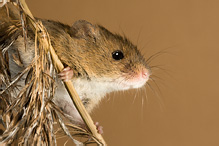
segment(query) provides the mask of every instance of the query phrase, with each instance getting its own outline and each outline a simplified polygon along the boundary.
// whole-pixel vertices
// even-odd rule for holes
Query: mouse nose
[[[147,79],[148,81],[150,74],[150,73],[148,69],[143,69],[142,72],[142,78]]]

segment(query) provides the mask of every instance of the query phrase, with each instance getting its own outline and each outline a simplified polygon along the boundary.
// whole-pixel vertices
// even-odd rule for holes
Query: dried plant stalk
[[[72,82],[70,81],[66,81],[68,82],[64,82],[64,84],[72,100],[78,111],[85,123],[88,127],[93,135],[99,139],[104,145],[105,143],[101,135],[97,133],[96,127],[90,116],[87,112],[76,91],[73,86]],[[42,43],[49,46],[48,47],[49,51],[50,51],[54,66],[58,71],[59,72],[63,70],[64,68],[64,66],[56,54],[49,40],[49,38],[47,39],[42,39]],[[42,32],[42,36],[46,36],[45,35],[49,37],[49,35],[44,27],[36,24],[36,22],[34,22],[34,18],[30,11],[25,2],[25,0],[20,0],[21,5],[26,15],[30,16],[31,20],[31,22],[35,28],[35,29],[37,28]]]
[[[100,145],[106,145],[105,141],[99,133],[97,133],[96,127],[83,105],[74,88],[72,82],[63,82],[74,104],[88,128],[90,129],[87,131],[71,124],[66,124],[62,118],[66,119],[70,119],[70,117],[61,111],[52,101],[54,95],[55,85],[54,79],[55,75],[54,67],[58,73],[62,71],[64,67],[51,45],[49,35],[41,22],[35,20],[27,6],[24,0],[19,0],[17,5],[22,13],[21,18],[22,25],[13,25],[16,27],[10,27],[8,34],[13,34],[20,28],[22,28],[25,40],[24,41],[26,44],[26,38],[27,30],[23,24],[27,22],[30,27],[35,34],[35,60],[13,80],[12,80],[8,74],[9,69],[7,65],[8,64],[7,59],[7,50],[12,42],[3,47],[0,53],[0,70],[1,68],[0,77],[0,87],[4,87],[2,91],[0,89],[0,103],[5,107],[2,114],[5,120],[1,122],[5,127],[5,131],[0,137],[0,141],[8,144],[13,143],[28,145],[29,144],[37,144],[56,145],[56,138],[53,125],[56,119],[59,126],[63,131],[67,135],[78,145],[82,143],[75,140],[72,136],[83,136],[93,138],[94,141]],[[28,75],[25,81],[25,86],[22,88],[17,96],[12,93],[18,92],[16,86],[16,82],[21,79],[24,75]],[[19,62],[19,54],[15,59]],[[89,143],[93,141],[88,141],[84,143]],[[6,52],[5,55],[1,52]]]

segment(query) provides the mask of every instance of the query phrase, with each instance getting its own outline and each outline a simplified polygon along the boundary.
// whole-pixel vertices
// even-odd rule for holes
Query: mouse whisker
[[[142,106],[142,115],[143,117],[144,105],[144,97],[141,98]]]
[[[139,49],[142,50],[146,50],[148,49],[144,49],[147,45],[148,47],[150,42],[151,44],[152,40],[153,39],[147,39],[147,42],[143,45],[144,46]],[[144,53],[143,54],[144,56]]]
[[[150,74],[150,78],[156,78],[160,80],[164,81],[164,79],[156,75],[152,74],[151,76]]]
[[[148,85],[148,86],[151,90],[156,96],[159,102],[160,107],[162,111],[164,110],[165,106],[162,99],[158,93],[154,90],[154,87],[153,89],[150,83],[145,84]]]
[[[137,96],[137,93],[138,89],[135,93],[132,104],[134,104],[135,101]]]
[[[160,76],[151,75],[149,79],[152,80],[154,80],[153,83],[156,79],[156,82],[160,81],[159,82],[160,87],[161,85],[166,86],[166,85],[163,78],[159,77]]]
[[[167,74],[167,75],[171,77],[170,70],[166,69],[160,66],[166,66],[164,65],[153,65],[155,66],[150,66],[150,68],[151,70],[156,69],[161,70]]]
[[[141,98],[144,98],[145,96],[147,106],[148,104],[148,99],[147,90],[146,86],[145,86],[143,86],[142,90],[143,90],[145,94],[146,95]],[[146,85],[148,84],[148,83],[147,81]]]
[[[146,60],[146,64],[150,64],[150,62],[159,56],[165,54],[167,52],[163,51],[160,51],[152,55]]]
[[[142,25],[141,27],[138,34],[136,45],[138,46],[139,44],[139,39],[142,31],[140,31],[144,28],[143,27]]]
[[[123,84],[121,83],[123,82],[127,79],[125,78],[124,78],[118,82],[119,85]],[[118,79],[120,79],[119,77]]]
[[[160,93],[162,93],[160,89],[160,88],[155,80],[155,78],[154,80],[151,76],[150,78],[149,76],[150,80],[152,80],[155,85],[158,89]]]
[[[173,46],[169,46],[171,47],[168,47],[162,50],[155,53],[149,57],[146,61],[147,64],[150,64],[150,62],[159,56],[163,55],[164,54],[170,54],[167,50],[171,48],[173,48]]]

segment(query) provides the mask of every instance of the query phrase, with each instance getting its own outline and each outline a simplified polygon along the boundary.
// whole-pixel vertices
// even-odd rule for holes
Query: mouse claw
[[[99,122],[95,122],[94,124],[95,124],[97,131],[99,134],[103,134],[103,126],[101,126],[100,127]]]
[[[58,74],[60,79],[64,80],[62,81],[67,81],[73,78],[73,70],[69,67],[67,67],[63,69],[63,71]]]

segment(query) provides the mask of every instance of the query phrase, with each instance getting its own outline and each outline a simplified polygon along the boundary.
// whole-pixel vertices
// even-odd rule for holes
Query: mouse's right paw
[[[69,67],[67,67],[63,69],[63,71],[58,74],[60,79],[64,80],[62,81],[67,81],[73,78],[73,70]]]

